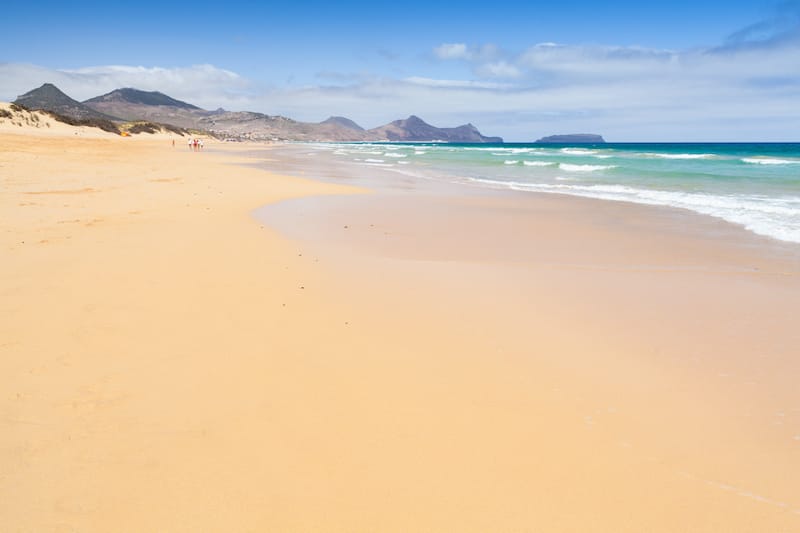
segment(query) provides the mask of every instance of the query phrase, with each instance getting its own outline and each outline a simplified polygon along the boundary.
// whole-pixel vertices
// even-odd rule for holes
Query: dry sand
[[[357,191],[243,167],[243,146],[207,144],[206,154],[171,147],[168,139],[78,138],[68,131],[60,137],[0,133],[0,392],[0,529],[12,531],[797,531],[800,524],[800,395],[796,390],[800,336],[793,317],[800,306],[797,251],[697,217],[700,229],[687,232],[670,211],[562,198],[438,195],[373,196],[283,203],[267,225],[249,216],[259,206],[284,199]]]

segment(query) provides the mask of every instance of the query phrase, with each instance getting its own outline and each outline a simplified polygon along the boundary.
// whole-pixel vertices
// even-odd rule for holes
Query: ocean
[[[680,208],[715,217],[740,225],[757,234],[800,244],[800,143],[614,143],[587,145],[557,145],[509,143],[499,144],[387,143],[321,143],[310,145],[313,149],[331,153],[336,158],[420,178],[471,184],[475,186],[541,193],[557,193],[601,199]]]

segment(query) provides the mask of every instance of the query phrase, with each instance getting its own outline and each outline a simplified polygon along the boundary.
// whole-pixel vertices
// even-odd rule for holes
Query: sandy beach
[[[271,161],[253,160],[254,146],[208,142],[203,153],[190,152],[179,137],[173,149],[169,136],[128,138],[7,129],[0,131],[0,391],[0,529],[12,531],[800,531],[800,407],[797,311],[800,307],[800,250],[714,219],[679,211],[575,198],[428,188],[412,182],[397,190],[356,187],[316,180],[321,167],[310,162],[304,173],[282,162],[284,147],[267,148]]]

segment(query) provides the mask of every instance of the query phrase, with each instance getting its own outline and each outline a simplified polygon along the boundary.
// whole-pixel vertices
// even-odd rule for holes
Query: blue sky
[[[262,2],[37,2],[35,12],[25,3],[15,2],[3,9],[6,22],[0,35],[0,99],[8,100],[49,80],[77,99],[85,99],[124,86],[160,91],[204,107],[259,111],[312,121],[343,114],[370,128],[414,113],[441,127],[472,122],[485,133],[523,142],[546,134],[585,131],[602,133],[611,140],[800,140],[800,2],[760,1],[596,2],[577,0],[569,2],[369,2],[363,1],[266,3]]]

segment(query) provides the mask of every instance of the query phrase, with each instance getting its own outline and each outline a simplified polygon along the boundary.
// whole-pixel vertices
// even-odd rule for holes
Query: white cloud
[[[543,127],[550,131],[596,131],[627,140],[647,139],[654,140],[753,139],[785,140],[796,138],[796,125],[800,119],[800,109],[796,104],[800,90],[800,29],[788,30],[783,27],[776,37],[743,43],[739,37],[734,45],[700,49],[672,50],[630,46],[568,45],[549,42],[537,44],[514,55],[495,49],[494,56],[467,53],[467,65],[478,80],[508,79],[514,82],[488,101],[485,95],[476,98],[463,94],[447,98],[450,109],[460,104],[479,115],[487,117],[508,133],[513,127],[522,132],[525,124],[540,133]],[[466,51],[482,50],[480,46],[466,45]]]
[[[489,62],[484,64],[477,68],[477,72],[481,77],[492,78],[517,78],[522,75],[522,71],[517,66],[510,64],[505,61],[499,61],[497,62]]]
[[[434,56],[442,60],[456,60],[479,61],[485,62],[494,60],[502,54],[501,50],[495,45],[490,43],[479,46],[469,46],[464,43],[445,43],[433,49]]]
[[[793,44],[778,48],[742,47],[735,49],[700,49],[676,51],[635,47],[547,45],[535,45],[516,57],[516,64],[524,72],[531,76],[549,75],[552,79],[564,83],[587,80],[622,80],[633,81],[647,79],[681,83],[707,81],[715,83],[738,83],[760,78],[773,78],[800,74],[800,46]]]
[[[572,46],[545,43],[533,46],[518,56],[516,62],[520,68],[532,73],[541,72],[557,73],[562,75],[604,77],[665,75],[679,66],[681,58],[678,54],[667,50],[648,49],[639,47],[585,46]]]
[[[434,54],[439,58],[444,60],[455,59],[469,59],[470,57],[466,44],[462,43],[445,43],[434,49]]]
[[[410,77],[403,80],[409,83],[428,87],[451,88],[484,89],[504,89],[513,87],[509,84],[470,80],[458,80],[436,79],[421,77]]]

